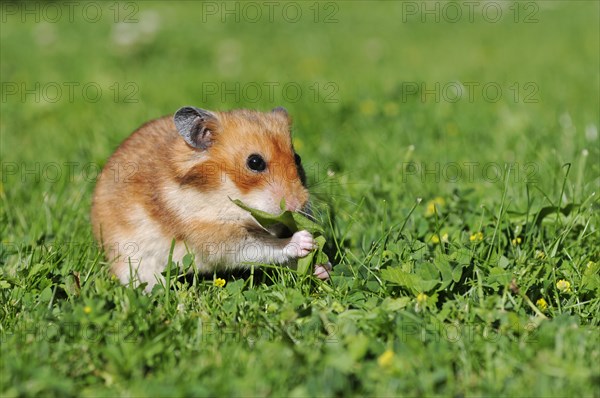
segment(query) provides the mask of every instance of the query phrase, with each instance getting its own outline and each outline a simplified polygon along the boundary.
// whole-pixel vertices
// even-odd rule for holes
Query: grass
[[[317,4],[299,3],[304,15],[294,24],[276,12],[273,21],[222,20],[208,14],[201,2],[118,2],[119,22],[132,12],[138,23],[114,24],[114,7],[104,3],[102,18],[92,23],[76,8],[72,22],[65,16],[56,23],[39,2],[38,14],[21,15],[24,5],[3,4],[1,32],[1,151],[0,392],[3,396],[193,395],[284,396],[424,396],[439,395],[600,396],[600,246],[599,231],[599,6],[597,1],[506,3],[502,20],[490,24],[478,10],[472,22],[410,18],[403,2]],[[149,294],[119,285],[108,273],[106,262],[90,236],[89,209],[95,174],[118,144],[141,123],[190,104],[212,109],[286,107],[295,119],[294,132],[335,267],[331,281],[325,283],[270,265],[238,275],[224,274],[225,287],[214,283],[213,276],[169,274],[168,285]],[[458,84],[475,87],[472,99],[464,94],[455,102]],[[536,23],[523,23],[524,13],[534,10]],[[102,95],[82,91],[90,82]],[[299,97],[282,89],[301,88]],[[332,11],[337,22],[323,23]],[[67,84],[77,84],[70,98]],[[522,14],[512,14],[516,3]]]

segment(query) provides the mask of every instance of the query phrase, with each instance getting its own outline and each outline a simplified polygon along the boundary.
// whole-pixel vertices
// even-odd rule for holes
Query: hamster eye
[[[250,170],[257,172],[261,172],[265,170],[266,168],[266,163],[262,156],[261,156],[257,154],[252,154],[248,157],[247,161],[247,165]]]
[[[296,152],[294,155],[295,164],[298,165],[302,164],[301,163],[301,159],[300,154],[299,156]]]

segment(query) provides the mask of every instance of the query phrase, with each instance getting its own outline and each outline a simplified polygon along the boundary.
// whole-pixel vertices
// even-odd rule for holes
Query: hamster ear
[[[290,116],[285,108],[280,106],[280,107],[273,108],[271,112],[276,113],[277,113],[281,114],[287,118]]]
[[[193,147],[204,150],[211,146],[218,126],[218,120],[215,114],[206,110],[197,108],[190,106],[179,108],[173,118],[176,127],[179,133],[188,144]]]
[[[285,120],[288,126],[291,126],[291,118],[288,113],[286,109],[283,107],[277,107],[275,108],[270,112],[276,115]]]

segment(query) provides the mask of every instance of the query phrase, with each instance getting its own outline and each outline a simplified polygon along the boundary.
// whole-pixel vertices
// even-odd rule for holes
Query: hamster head
[[[227,112],[214,112],[192,107],[184,107],[177,111],[174,117],[176,128],[191,150],[189,160],[192,165],[185,172],[181,179],[181,183],[195,185],[199,190],[219,192],[223,194],[223,200],[239,199],[250,206],[274,214],[281,212],[280,202],[284,199],[286,210],[297,211],[307,207],[309,196],[300,157],[293,148],[290,129],[291,121],[285,109],[278,108],[266,113],[248,110],[235,110]]]

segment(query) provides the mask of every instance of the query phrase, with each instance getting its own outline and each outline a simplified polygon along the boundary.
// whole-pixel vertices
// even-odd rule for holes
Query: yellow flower
[[[571,283],[568,281],[561,279],[556,284],[556,288],[560,291],[564,293],[572,292],[571,291]]]
[[[535,254],[535,258],[541,260],[545,258],[546,256],[546,255],[543,251],[539,250],[536,250]]]
[[[374,115],[376,111],[376,104],[373,100],[369,99],[362,101],[359,106],[360,108],[360,112],[365,115],[370,116]]]
[[[512,238],[512,242],[513,246],[520,245],[522,241],[522,238],[521,237],[517,237],[513,239]]]
[[[214,280],[214,286],[221,287],[225,286],[226,282],[225,280],[221,278],[218,278]]]
[[[396,116],[398,113],[399,109],[398,105],[394,102],[387,102],[384,106],[383,110],[385,115],[388,116]]]
[[[85,314],[90,314],[92,312],[92,308],[89,306],[85,306],[83,310]]]
[[[469,239],[472,242],[479,242],[483,240],[484,236],[482,232],[481,231],[476,233],[475,233],[470,236]]]
[[[428,297],[427,295],[423,293],[419,293],[417,296],[417,304],[421,306],[426,304]]]
[[[426,208],[425,213],[425,217],[430,217],[434,215],[434,214],[438,214],[438,216],[441,212],[441,208],[445,206],[445,202],[444,198],[440,197],[436,197],[428,202]]]
[[[439,244],[440,242],[449,243],[449,238],[448,233],[445,233],[440,236],[439,234],[433,234],[430,239],[433,244]]]
[[[377,361],[379,366],[385,368],[387,368],[391,366],[395,355],[393,351],[389,349],[388,349],[378,357]]]
[[[336,301],[332,304],[332,306],[331,307],[334,312],[339,313],[343,312],[345,311],[345,307],[340,303]]]
[[[545,312],[548,307],[548,304],[544,298],[541,298],[536,301],[536,306],[543,312]]]
[[[458,126],[454,123],[447,123],[446,126],[446,130],[449,136],[457,136],[459,133]]]

